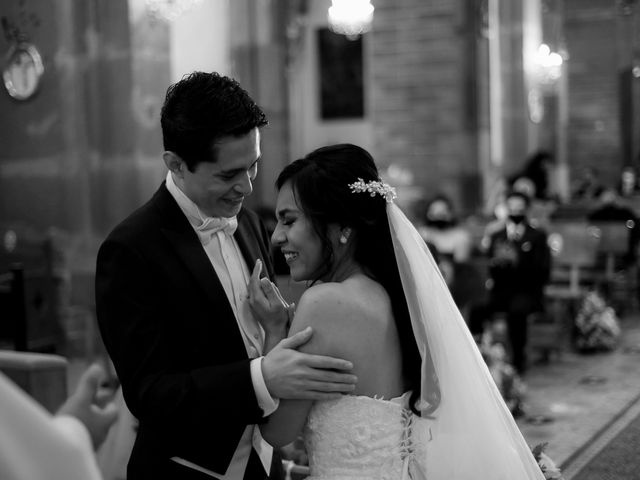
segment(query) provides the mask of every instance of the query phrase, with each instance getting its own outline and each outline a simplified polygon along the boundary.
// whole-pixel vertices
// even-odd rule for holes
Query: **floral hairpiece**
[[[368,192],[372,198],[377,194],[385,198],[387,203],[392,203],[397,197],[395,188],[381,181],[373,181],[365,182],[361,177],[357,181],[348,185],[350,188],[352,193],[363,193]]]

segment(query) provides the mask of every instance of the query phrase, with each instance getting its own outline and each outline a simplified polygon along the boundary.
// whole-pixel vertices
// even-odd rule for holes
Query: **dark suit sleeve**
[[[531,242],[532,246],[530,255],[523,255],[521,268],[522,274],[529,277],[531,283],[534,288],[542,288],[549,281],[551,266],[551,261],[550,250],[548,246],[546,232],[539,230],[535,230],[531,236]]]
[[[187,301],[183,311],[175,310],[182,300],[183,291],[172,291],[160,267],[141,252],[122,242],[107,240],[101,247],[98,255],[96,277],[96,303],[99,326],[107,349],[114,363],[129,409],[140,421],[139,435],[144,434],[153,438],[152,443],[169,457],[178,456],[215,471],[224,471],[246,425],[261,422],[262,412],[258,407],[250,376],[249,360],[243,359],[226,362],[193,362],[199,357],[195,341],[192,352],[185,349],[189,336],[199,335],[193,326],[184,319],[198,312],[191,311]]]
[[[507,239],[506,233],[501,231],[494,234],[491,239],[491,243],[488,254],[491,260],[490,268],[491,276],[501,289],[512,290],[525,290],[537,295],[541,295],[543,287],[549,281],[551,266],[551,259],[550,252],[547,242],[547,234],[541,230],[529,229],[521,243],[515,244]],[[496,253],[497,245],[502,242],[510,245],[517,250],[517,262],[513,264],[506,264],[494,263],[493,259]]]

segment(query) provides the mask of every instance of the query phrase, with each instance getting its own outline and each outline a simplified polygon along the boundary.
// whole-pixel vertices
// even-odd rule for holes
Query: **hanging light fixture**
[[[330,29],[337,33],[345,35],[350,38],[354,38],[370,30],[373,18],[374,7],[371,5],[370,0],[332,0],[332,5],[328,10],[328,20]]]
[[[147,12],[153,19],[171,22],[201,3],[202,0],[146,0]]]
[[[562,71],[562,67],[564,60],[560,53],[552,52],[547,44],[541,44],[538,49],[534,59],[537,70],[538,79],[543,84],[550,85],[560,78]]]

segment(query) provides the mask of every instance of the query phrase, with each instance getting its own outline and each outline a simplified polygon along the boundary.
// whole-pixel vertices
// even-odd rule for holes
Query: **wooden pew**
[[[631,255],[633,246],[632,241],[632,234],[635,226],[632,220],[626,222],[616,221],[608,221],[594,222],[590,224],[599,240],[598,244],[599,268],[602,286],[605,294],[617,310],[623,310],[628,307],[635,310],[638,308],[637,288],[638,288],[636,259]]]
[[[584,293],[585,288],[592,286],[596,280],[594,275],[597,264],[597,256],[600,240],[597,229],[584,221],[574,221],[560,222],[556,221],[549,226],[548,242],[552,257],[552,263],[551,280],[547,288],[547,293],[556,296],[564,296],[568,298],[574,298]]]
[[[549,225],[548,242],[552,257],[551,279],[545,290],[546,316],[533,316],[529,319],[530,327],[530,335],[529,346],[542,351],[545,358],[548,358],[550,351],[560,352],[571,343],[574,327],[574,320],[580,300],[585,293],[597,283],[596,268],[599,239],[593,227],[583,221],[556,221]]]
[[[3,348],[54,353],[64,339],[59,320],[59,294],[53,271],[53,248],[50,239],[45,235],[20,225],[0,225],[0,292],[0,344]]]
[[[65,358],[57,355],[27,352],[0,350],[0,371],[12,380],[27,393],[53,414],[67,398],[67,370],[68,364]]]

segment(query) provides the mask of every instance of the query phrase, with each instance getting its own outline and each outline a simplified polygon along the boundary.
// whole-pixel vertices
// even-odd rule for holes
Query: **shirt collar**
[[[192,226],[195,228],[202,227],[209,217],[203,213],[195,203],[190,199],[184,193],[176,184],[173,178],[172,172],[168,170],[166,178],[166,186],[169,192],[174,198]]]
[[[526,227],[524,223],[517,224],[508,220],[506,224],[508,238],[512,238],[516,237],[521,238],[524,233]]]

